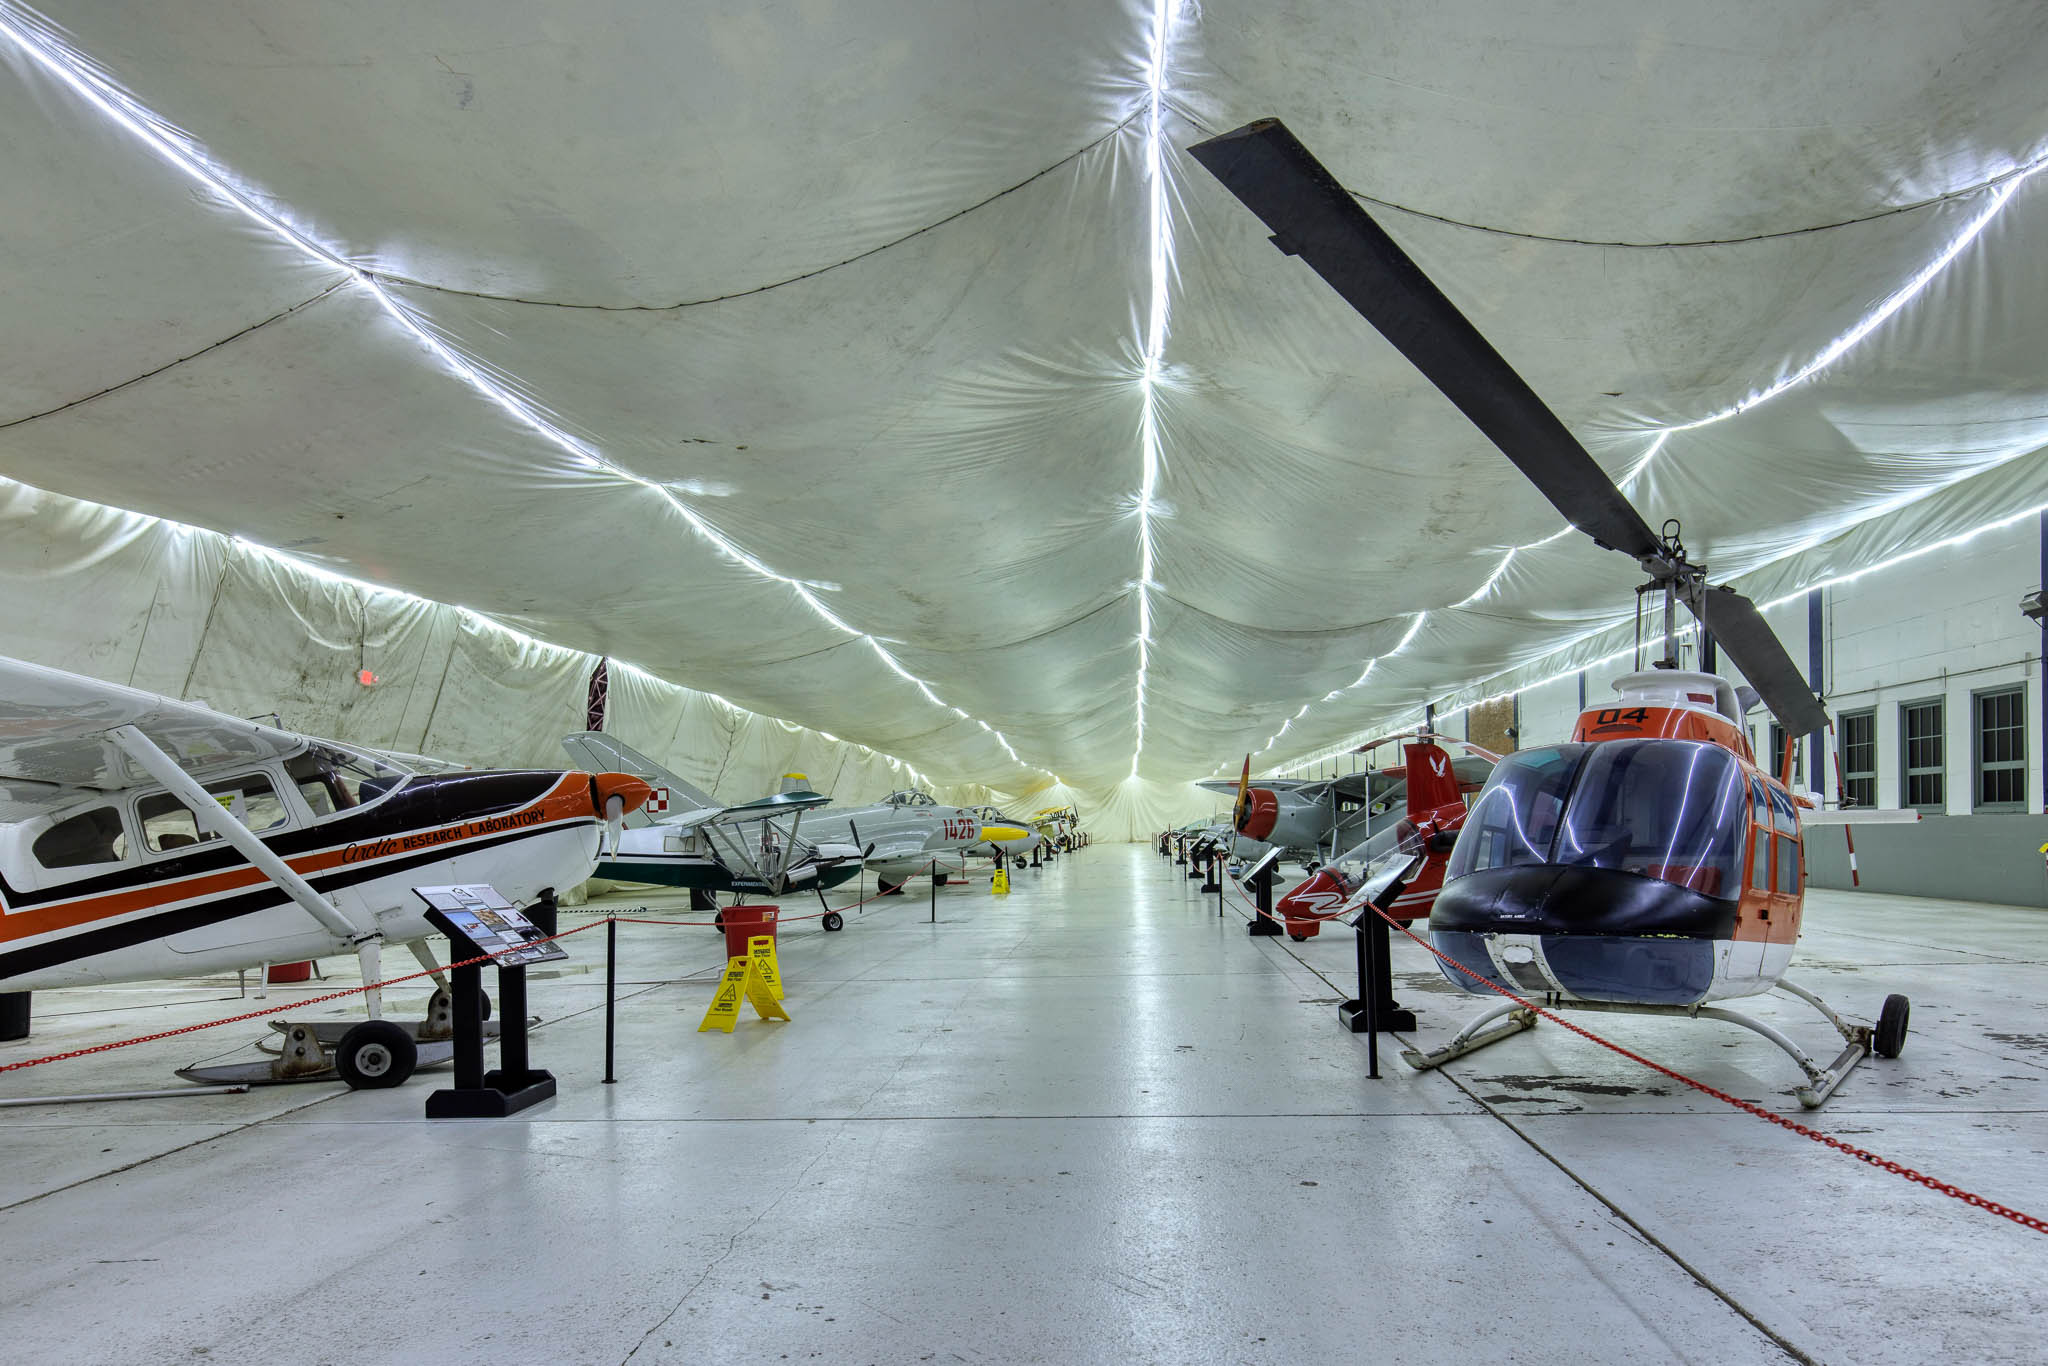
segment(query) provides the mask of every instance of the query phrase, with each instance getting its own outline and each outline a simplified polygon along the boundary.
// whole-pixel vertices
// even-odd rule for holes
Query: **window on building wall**
[[[1842,806],[1873,807],[1877,804],[1876,773],[1875,711],[1866,709],[1842,714],[1838,720],[1842,763]]]
[[[1770,743],[1764,766],[1775,776],[1782,776],[1786,735],[1781,725],[1773,721],[1769,727]],[[1805,747],[1801,745],[1794,748],[1790,785],[1795,788],[1803,788]]]
[[[2025,811],[2027,806],[2026,775],[2025,690],[2023,686],[1973,694],[1976,776],[1973,808],[1980,811]]]
[[[1930,699],[1925,701],[1902,704],[1900,710],[1901,750],[1903,758],[1902,806],[1936,814],[1946,810],[1944,703],[1942,699]]]

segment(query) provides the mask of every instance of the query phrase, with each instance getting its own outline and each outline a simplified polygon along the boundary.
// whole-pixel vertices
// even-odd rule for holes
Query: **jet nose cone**
[[[1238,833],[1251,840],[1264,841],[1272,834],[1277,822],[1279,804],[1276,794],[1270,789],[1254,788],[1247,792],[1237,828]]]

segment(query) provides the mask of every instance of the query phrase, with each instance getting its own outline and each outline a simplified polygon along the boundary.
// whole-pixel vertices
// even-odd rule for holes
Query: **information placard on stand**
[[[450,968],[454,1034],[454,1087],[433,1092],[426,1101],[427,1118],[503,1117],[557,1094],[553,1074],[530,1067],[528,1054],[525,975],[527,964],[567,958],[558,944],[487,883],[413,888],[428,907],[425,918],[449,938],[451,960],[457,963],[491,953],[498,974],[500,1018],[500,1068],[486,1072],[483,1065],[483,1020],[482,963]]]

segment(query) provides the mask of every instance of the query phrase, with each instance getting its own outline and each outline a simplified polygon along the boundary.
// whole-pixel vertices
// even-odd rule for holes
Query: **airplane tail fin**
[[[1459,780],[1448,753],[1434,743],[1417,742],[1404,745],[1407,809],[1412,820],[1443,807],[1462,803]]]
[[[591,731],[563,737],[562,745],[570,756],[592,772],[623,772],[644,779],[658,790],[668,788],[668,804],[675,805],[685,802],[699,808],[720,806],[719,802],[710,794],[694,786],[646,756],[603,732]],[[630,827],[650,823],[660,814],[653,800],[646,807],[628,814],[625,821]]]
[[[779,790],[779,794],[787,794],[795,792],[809,792],[813,790],[807,775],[799,772],[789,772],[783,774]]]

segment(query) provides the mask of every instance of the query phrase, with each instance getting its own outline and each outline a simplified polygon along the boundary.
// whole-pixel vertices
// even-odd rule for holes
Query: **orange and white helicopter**
[[[1747,708],[1723,678],[1679,670],[1673,607],[1682,601],[1740,670],[1792,738],[1828,727],[1828,714],[1753,603],[1728,588],[1707,585],[1704,566],[1690,563],[1673,521],[1658,536],[1557,417],[1349,193],[1277,119],[1261,120],[1192,147],[1189,152],[1272,229],[1276,246],[1307,263],[1457,406],[1580,532],[1636,560],[1665,599],[1665,657],[1658,667],[1617,680],[1617,704],[1584,711],[1568,743],[1523,750],[1499,763],[1463,823],[1429,918],[1433,946],[1475,976],[1553,1006],[1718,1018],[1752,1029],[1793,1056],[1810,1083],[1796,1091],[1804,1106],[1817,1108],[1867,1055],[1896,1056],[1904,1044],[1910,1004],[1902,994],[1888,997],[1875,1027],[1850,1023],[1785,976],[1799,929],[1803,884],[1800,808],[1787,783],[1758,764],[1743,727]],[[1818,1008],[1845,1039],[1844,1051],[1826,1068],[1771,1025],[1710,1002],[1761,994],[1777,986]],[[1415,1067],[1431,1068],[1535,1024],[1534,1014],[1506,1000],[1478,1016],[1440,1050],[1403,1054]],[[1473,995],[1493,993],[1448,965],[1444,976]]]
[[[182,976],[354,953],[366,982],[379,981],[381,946],[405,943],[428,971],[440,973],[426,946],[434,934],[413,886],[487,882],[524,907],[589,878],[604,833],[649,796],[650,785],[632,775],[551,770],[413,772],[380,754],[221,714],[205,707],[23,662],[0,658],[0,992],[14,1015],[8,1037],[24,1035],[31,990]],[[421,1062],[438,1061],[437,1030],[382,1020],[380,993],[370,991],[367,1021],[301,1026],[278,1064],[229,1077],[188,1069],[192,1080],[279,1081],[340,1075],[354,1087],[398,1085]],[[446,1023],[445,983],[428,1018]]]
[[[1387,744],[1402,743],[1403,764],[1373,771],[1399,782],[1405,794],[1405,813],[1354,848],[1338,855],[1280,898],[1273,910],[1296,943],[1319,934],[1322,923],[1359,908],[1361,891],[1370,902],[1399,873],[1404,885],[1384,909],[1403,924],[1426,918],[1440,888],[1453,842],[1468,813],[1467,796],[1478,792],[1500,756],[1470,743],[1424,732],[1375,740],[1356,751],[1364,754]],[[1455,761],[1442,744],[1455,743],[1469,752]]]

